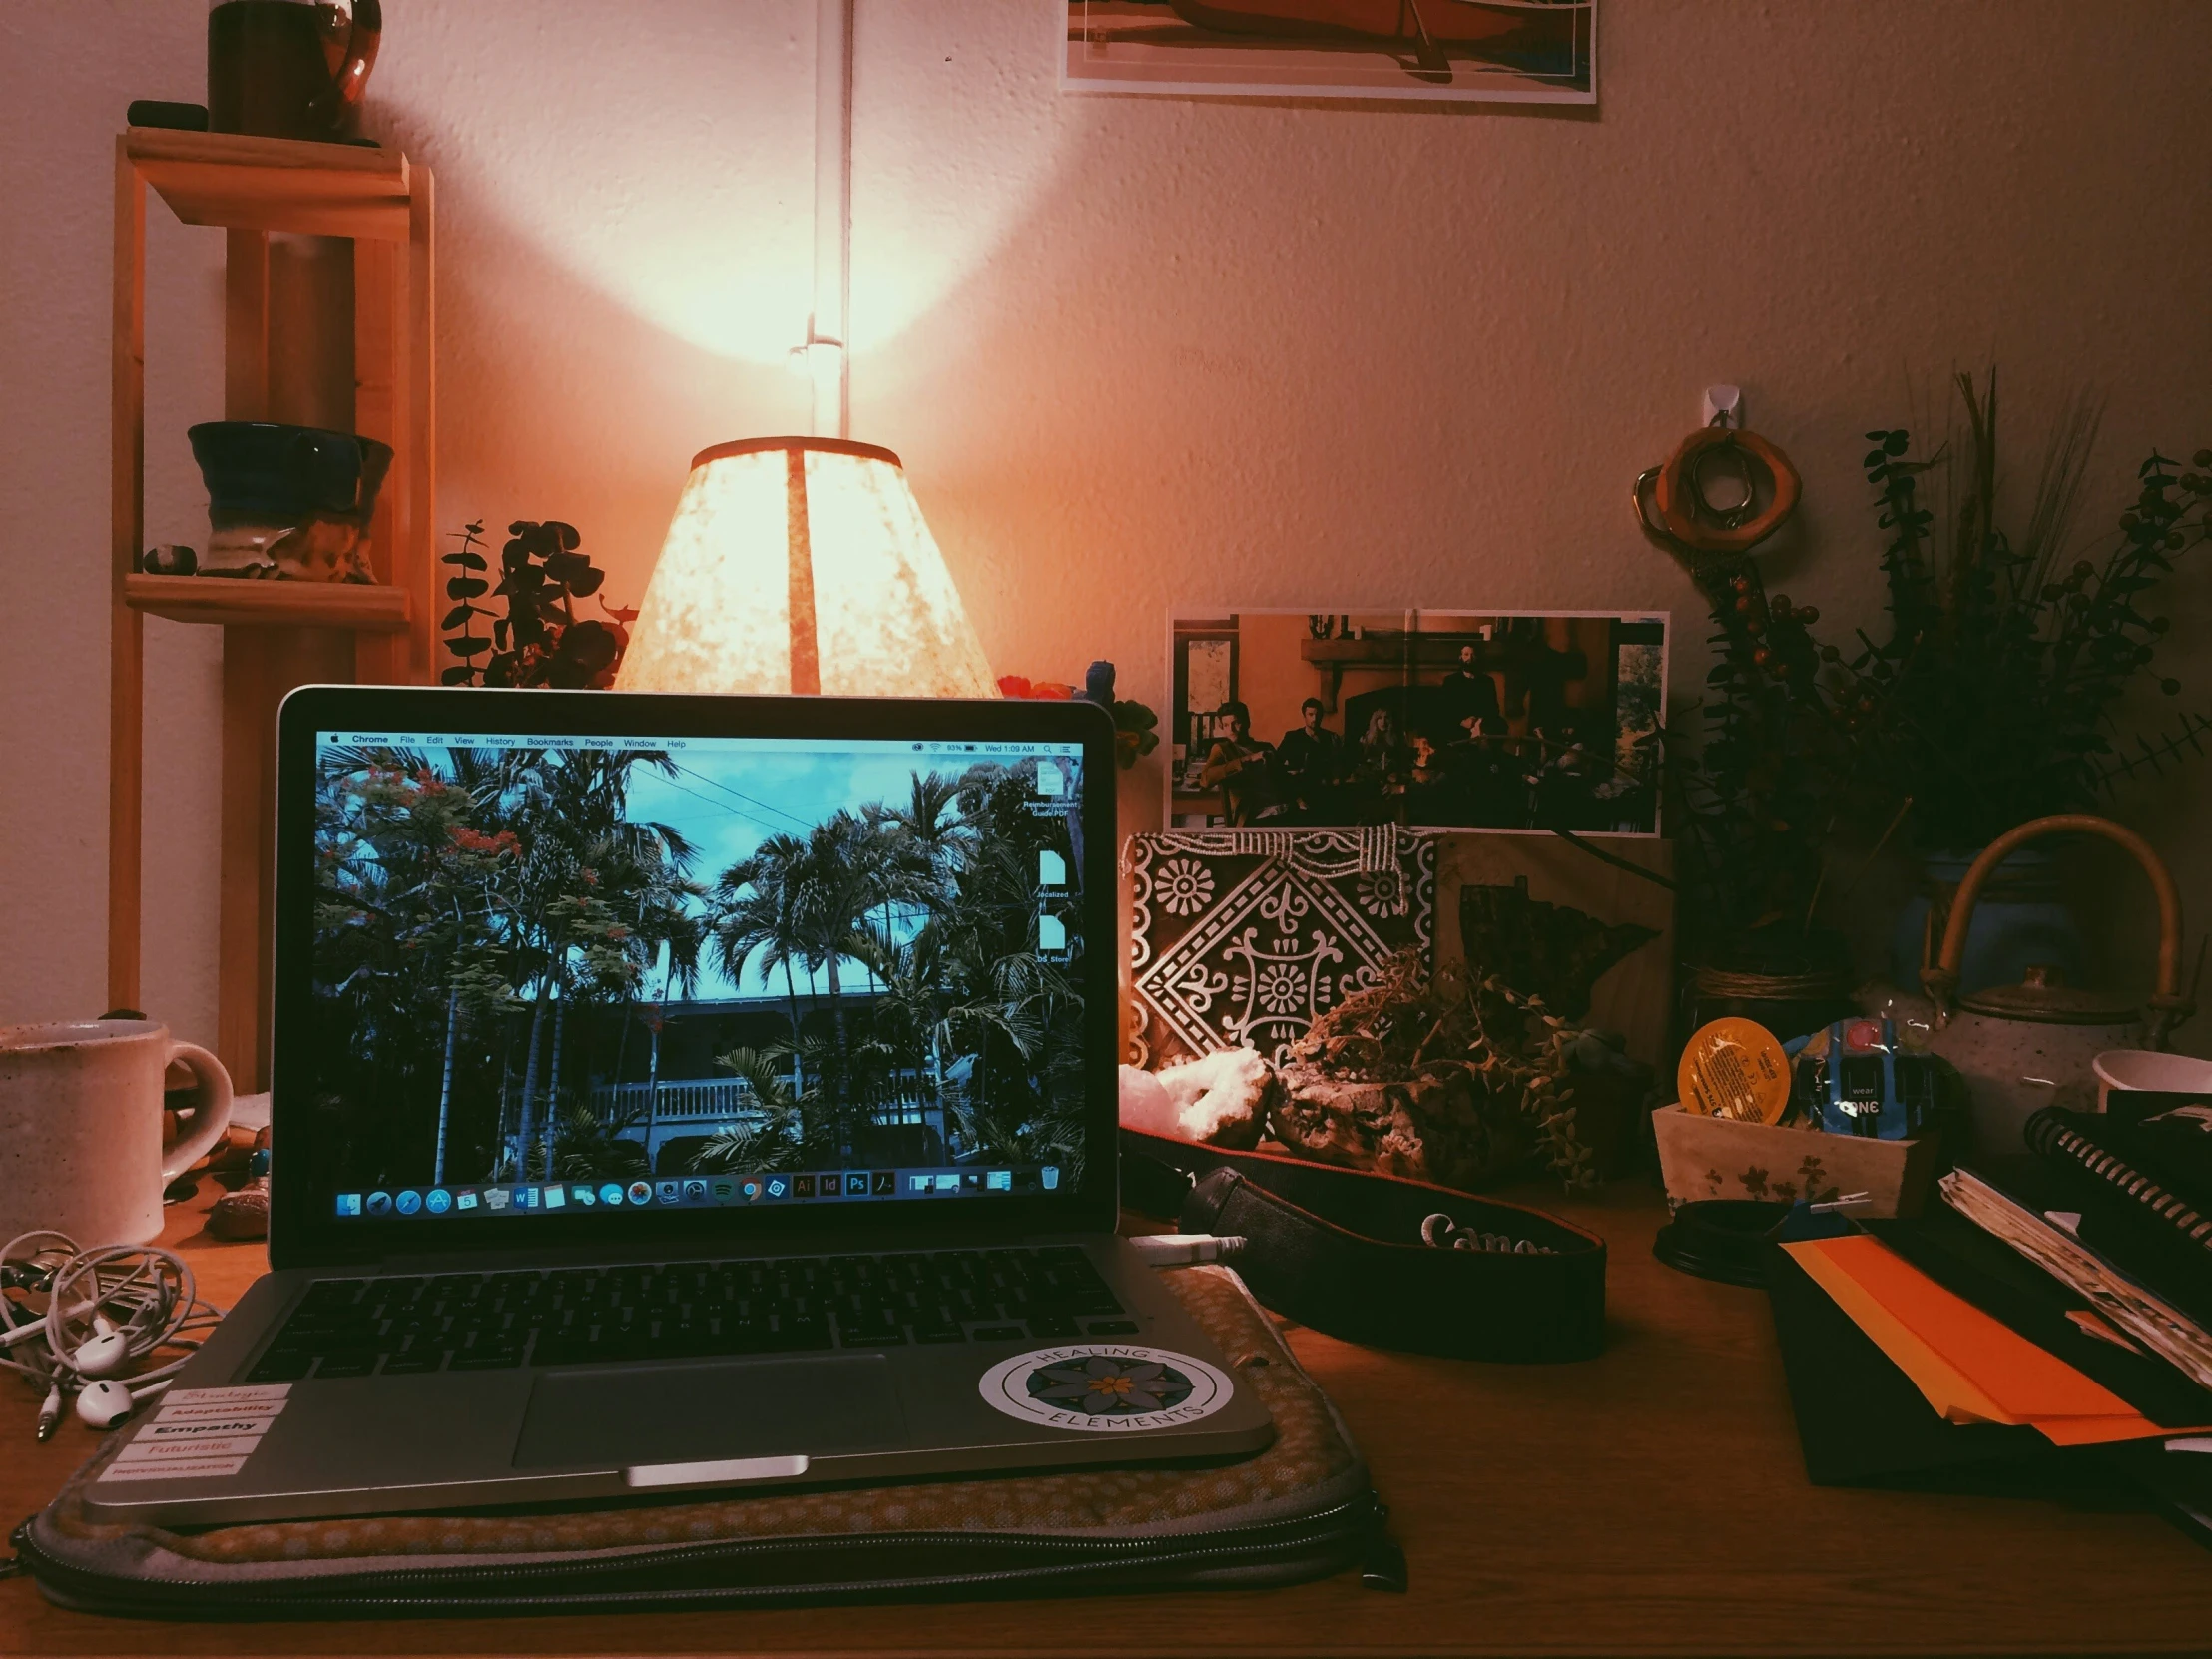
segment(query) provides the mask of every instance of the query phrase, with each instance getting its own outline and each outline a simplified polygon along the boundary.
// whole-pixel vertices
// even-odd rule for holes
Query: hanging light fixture
[[[724,693],[985,697],[997,695],[989,666],[895,452],[850,440],[797,436],[750,439],[711,447],[696,456],[649,585],[617,683],[621,689]]]

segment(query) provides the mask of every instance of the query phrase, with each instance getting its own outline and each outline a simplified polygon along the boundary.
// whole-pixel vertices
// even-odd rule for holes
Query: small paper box
[[[1942,1161],[1938,1136],[1894,1141],[1862,1138],[1704,1116],[1673,1103],[1652,1114],[1665,1189],[1671,1204],[1712,1199],[1736,1199],[1828,1202],[1851,1194],[1866,1193],[1868,1202],[1846,1212],[1855,1219],[1918,1215]]]

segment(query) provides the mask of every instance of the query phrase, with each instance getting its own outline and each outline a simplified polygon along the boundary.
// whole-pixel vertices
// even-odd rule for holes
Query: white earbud
[[[106,1430],[126,1418],[138,1402],[131,1391],[121,1383],[111,1381],[100,1381],[89,1384],[76,1398],[76,1412],[80,1420],[94,1429]]]
[[[162,1391],[222,1313],[198,1298],[191,1267],[175,1254],[155,1247],[116,1244],[83,1251],[65,1234],[36,1230],[0,1242],[0,1264],[7,1268],[8,1291],[27,1289],[48,1304],[41,1310],[10,1295],[0,1298],[0,1371],[17,1373],[46,1393],[35,1423],[42,1442],[54,1432],[73,1392],[78,1420],[97,1431],[112,1428]],[[162,1359],[164,1349],[188,1351],[176,1358]]]
[[[102,1315],[95,1314],[95,1334],[77,1349],[70,1362],[73,1369],[82,1377],[96,1379],[108,1377],[121,1370],[131,1358],[129,1338]]]

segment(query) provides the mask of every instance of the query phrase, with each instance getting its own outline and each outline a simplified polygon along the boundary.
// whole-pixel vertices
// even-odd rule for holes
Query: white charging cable
[[[193,1271],[178,1254],[153,1246],[117,1245],[85,1250],[59,1231],[41,1230],[20,1235],[0,1248],[0,1367],[17,1373],[46,1393],[38,1418],[38,1439],[51,1438],[69,1395],[76,1394],[79,1419],[96,1428],[113,1427],[141,1401],[158,1395],[223,1313],[198,1297]],[[123,1379],[121,1374],[164,1349],[188,1351]]]
[[[1157,1234],[1131,1236],[1128,1241],[1145,1263],[1156,1268],[1164,1268],[1232,1260],[1243,1250],[1247,1241],[1242,1236],[1218,1236],[1207,1234]]]

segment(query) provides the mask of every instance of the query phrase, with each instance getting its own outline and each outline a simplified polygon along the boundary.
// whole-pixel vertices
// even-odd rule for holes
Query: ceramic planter
[[[2084,965],[2084,943],[2078,923],[2062,898],[2055,854],[2023,847],[2007,856],[1982,886],[1969,925],[1960,972],[1960,990],[1967,992],[2021,981],[2031,965],[2049,964],[2077,981]],[[1898,985],[1915,986],[1924,967],[1933,965],[1953,896],[1979,854],[1975,851],[1931,851],[1921,857],[1922,886],[1900,914],[1892,939],[1893,971]]]
[[[1663,1179],[1670,1204],[1715,1199],[1825,1202],[1864,1191],[1869,1202],[1848,1212],[1854,1218],[1882,1218],[1917,1215],[1925,1205],[1934,1178],[1946,1164],[1937,1135],[1898,1141],[1858,1138],[1795,1127],[1766,1125],[1698,1115],[1674,1103],[1652,1114]]]
[[[354,434],[272,422],[225,421],[197,424],[187,432],[210,495],[211,536],[207,555],[198,562],[199,575],[371,583],[370,528],[378,492],[394,453],[387,444]]]

